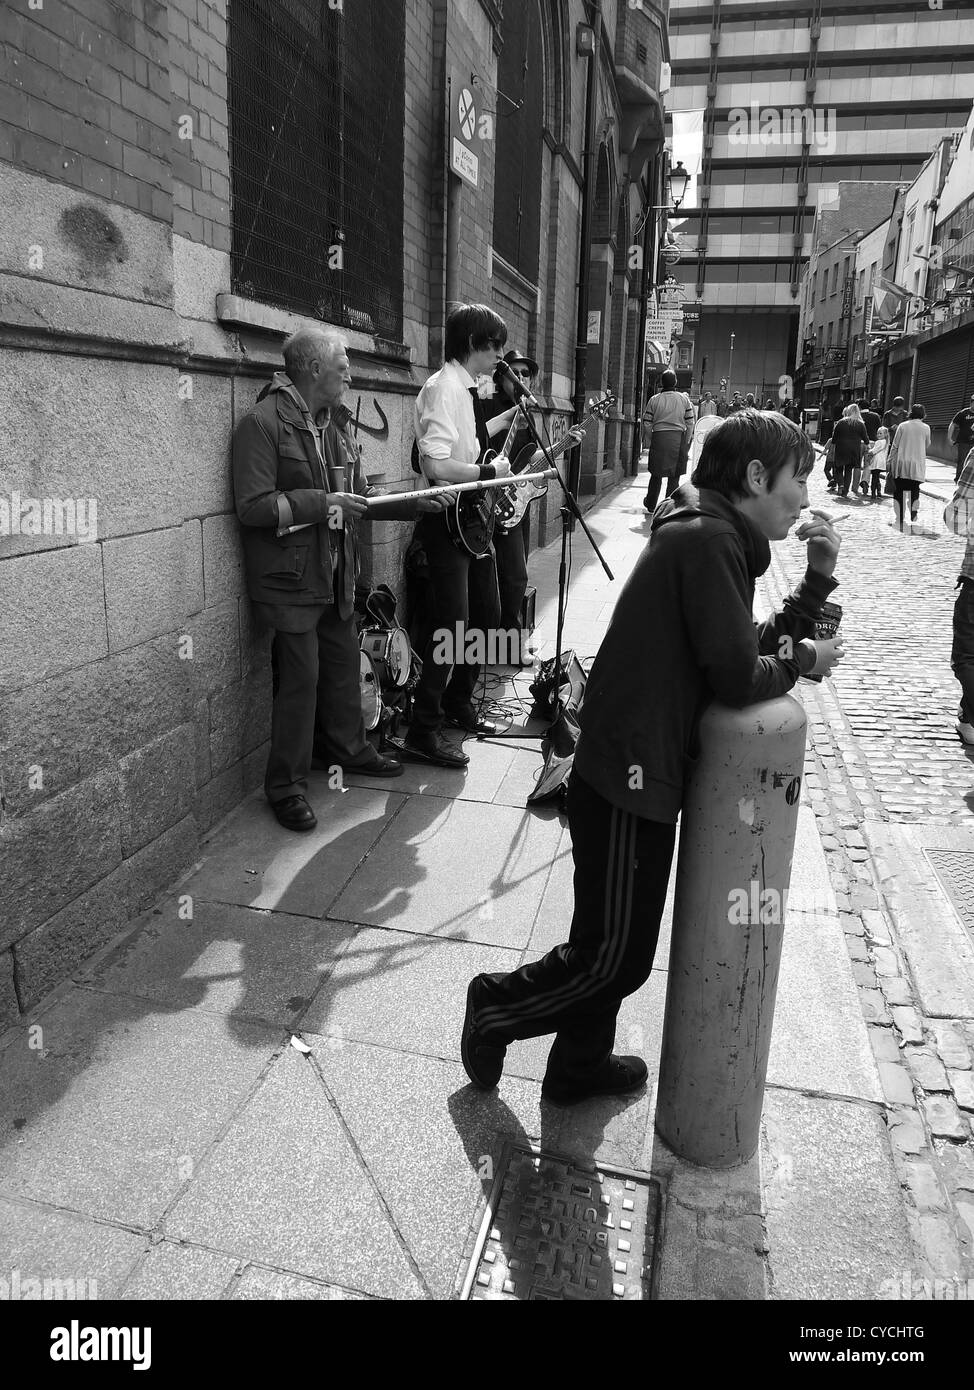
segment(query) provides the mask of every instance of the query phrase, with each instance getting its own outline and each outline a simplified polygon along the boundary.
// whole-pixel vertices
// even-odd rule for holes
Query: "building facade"
[[[795,359],[798,344],[799,282],[811,250],[811,234],[819,200],[834,201],[837,184],[844,181],[911,182],[942,136],[963,127],[974,92],[974,15],[966,5],[919,5],[909,0],[825,0],[671,0],[672,91],[669,100],[675,124],[695,112],[700,114],[700,168],[696,199],[683,226],[684,257],[678,269],[690,303],[699,302],[700,320],[693,356],[709,360],[708,380],[728,375],[730,335],[735,334],[731,388],[769,395]]]
[[[98,0],[12,1],[0,9],[7,64],[0,78],[0,278],[3,447],[0,457],[0,776],[4,793],[0,819],[0,1021],[18,1016],[116,933],[197,857],[202,834],[262,780],[271,701],[267,635],[256,631],[244,589],[228,462],[232,425],[280,363],[283,336],[307,321],[336,325],[347,335],[354,383],[348,400],[371,481],[409,486],[414,396],[440,362],[445,308],[452,299],[494,302],[510,324],[510,343],[540,360],[542,398],[553,439],[566,429],[578,399],[611,385],[617,410],[586,437],[579,492],[590,501],[631,467],[642,363],[643,208],[653,202],[663,134],[658,75],[666,53],[666,4],[571,0]],[[382,523],[365,544],[365,572],[399,590],[410,526]],[[552,536],[559,502],[554,489],[534,510],[534,540]],[[580,278],[588,300],[579,338]]]

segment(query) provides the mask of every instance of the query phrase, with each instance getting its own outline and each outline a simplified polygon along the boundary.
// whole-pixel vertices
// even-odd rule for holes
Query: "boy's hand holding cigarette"
[[[830,579],[835,570],[841,539],[834,527],[835,523],[843,518],[839,517],[832,518],[829,513],[813,509],[811,513],[812,520],[806,521],[796,528],[794,536],[801,541],[807,543],[808,567]]]

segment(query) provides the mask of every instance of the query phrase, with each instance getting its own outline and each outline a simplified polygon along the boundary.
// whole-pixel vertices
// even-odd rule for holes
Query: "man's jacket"
[[[581,777],[611,804],[646,819],[673,823],[681,807],[685,774],[696,755],[697,726],[707,704],[715,700],[736,708],[783,695],[813,663],[809,653],[797,650],[798,641],[814,636],[816,619],[837,582],[810,569],[776,616],[757,626],[752,619],[754,582],[770,565],[770,543],[726,497],[685,483],[654,514],[651,538],[619,596],[607,633],[592,666],[579,716],[581,730],[573,765]]]
[[[369,495],[357,446],[347,425],[341,430],[331,418],[323,432],[323,453],[331,475],[330,481],[316,451],[315,435],[305,419],[298,394],[285,373],[279,371],[238,423],[233,436],[232,467],[236,512],[242,526],[248,594],[256,602],[278,605],[319,605],[335,602],[342,617],[351,616],[359,562],[354,517],[328,516],[326,494],[339,491]],[[279,527],[311,523],[309,527],[278,538],[275,533]]]

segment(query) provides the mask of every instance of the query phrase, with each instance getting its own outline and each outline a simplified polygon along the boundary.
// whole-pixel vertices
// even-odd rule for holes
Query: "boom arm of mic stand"
[[[553,469],[562,490],[568,510],[581,526],[606,575],[611,580],[615,579],[586,523],[561,471],[548,448],[540,438],[529,412],[525,409],[523,413],[529,430],[536,445],[543,454],[549,467]]]

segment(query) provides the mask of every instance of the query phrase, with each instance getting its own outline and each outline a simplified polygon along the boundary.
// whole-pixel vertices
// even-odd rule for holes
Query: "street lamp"
[[[685,196],[690,177],[690,175],[683,165],[682,161],[678,161],[677,165],[668,174],[668,187],[669,195],[674,211],[679,208]]]

